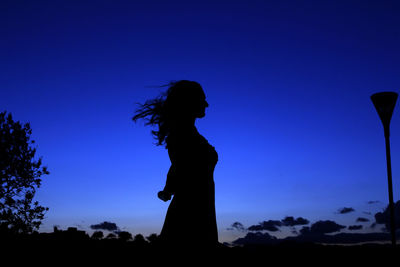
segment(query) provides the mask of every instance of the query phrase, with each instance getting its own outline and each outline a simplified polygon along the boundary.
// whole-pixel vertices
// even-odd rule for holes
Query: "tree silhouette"
[[[40,206],[38,201],[33,201],[37,188],[41,186],[41,180],[39,177],[49,173],[46,167],[42,166],[42,158],[35,159],[36,148],[31,147],[35,143],[30,138],[32,132],[29,123],[22,125],[19,121],[14,121],[11,114],[5,111],[0,113],[0,228],[1,232],[14,233],[30,233],[39,228],[46,212],[49,208]]]
[[[135,243],[139,245],[143,245],[147,242],[146,241],[143,235],[141,234],[137,234],[136,236],[135,234],[134,241],[133,239],[134,243]]]
[[[93,232],[93,233],[91,237],[92,239],[99,240],[103,238],[104,236],[103,232],[101,231],[97,231]]]
[[[127,241],[132,240],[132,234],[126,231],[120,231],[122,232],[118,232],[118,238],[123,241]]]
[[[152,244],[158,241],[159,238],[157,234],[153,233],[147,237],[145,238]]]
[[[116,235],[113,233],[109,233],[106,237],[106,239],[116,239]]]

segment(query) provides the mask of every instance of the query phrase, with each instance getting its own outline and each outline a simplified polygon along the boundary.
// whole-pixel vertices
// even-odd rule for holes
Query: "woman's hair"
[[[191,115],[193,107],[193,101],[196,101],[203,92],[203,90],[199,83],[193,81],[183,80],[170,82],[167,86],[169,87],[166,92],[155,98],[147,101],[143,104],[138,104],[139,108],[135,112],[135,116],[131,119],[135,122],[139,119],[145,119],[145,125],[154,125],[158,126],[158,130],[152,130],[151,132],[157,141],[157,145],[163,145],[170,132],[179,123],[178,119],[181,117]]]

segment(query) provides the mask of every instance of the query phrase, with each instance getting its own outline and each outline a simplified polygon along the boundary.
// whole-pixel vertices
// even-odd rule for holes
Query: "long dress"
[[[205,138],[198,133],[195,127],[184,131],[180,131],[176,133],[171,133],[166,140],[167,144],[168,152],[171,162],[171,166],[167,176],[167,181],[164,190],[174,195],[168,209],[163,227],[160,236],[163,241],[169,244],[184,245],[189,243],[192,245],[213,246],[218,244],[218,237],[215,206],[215,190],[213,174],[215,166],[218,160],[218,155],[213,146],[211,146]]]

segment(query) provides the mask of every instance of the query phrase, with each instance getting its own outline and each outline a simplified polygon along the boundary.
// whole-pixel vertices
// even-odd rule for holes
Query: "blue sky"
[[[199,82],[203,87],[210,105],[204,118],[196,122],[198,129],[218,151],[219,159],[215,172],[217,221],[221,241],[230,240],[241,234],[226,230],[235,220],[249,226],[264,220],[281,219],[285,216],[301,216],[310,220],[331,219],[341,223],[354,224],[354,218],[366,211],[381,211],[388,201],[383,130],[369,96],[378,91],[399,91],[400,4],[396,1],[204,1],[2,1],[0,5],[1,42],[0,47],[0,109],[10,111],[16,120],[30,122],[40,155],[52,174],[43,178],[43,184],[37,195],[39,201],[50,208],[41,230],[49,232],[54,224],[63,227],[77,225],[89,231],[89,225],[108,220],[133,233],[158,233],[161,229],[168,204],[157,199],[156,194],[163,187],[169,166],[167,151],[162,147],[155,146],[149,128],[130,121],[137,104],[156,96],[165,89],[157,87],[173,80],[187,79]],[[394,199],[399,200],[399,187],[400,116],[395,108],[391,128]],[[344,215],[334,214],[341,207],[355,207],[356,213]],[[372,200],[381,202],[373,205],[366,204]]]

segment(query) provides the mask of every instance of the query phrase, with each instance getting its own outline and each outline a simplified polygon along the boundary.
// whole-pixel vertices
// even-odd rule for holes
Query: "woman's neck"
[[[187,119],[183,121],[177,121],[172,125],[171,130],[173,132],[185,132],[190,131],[197,130],[195,126],[195,118],[191,120],[189,120]]]

